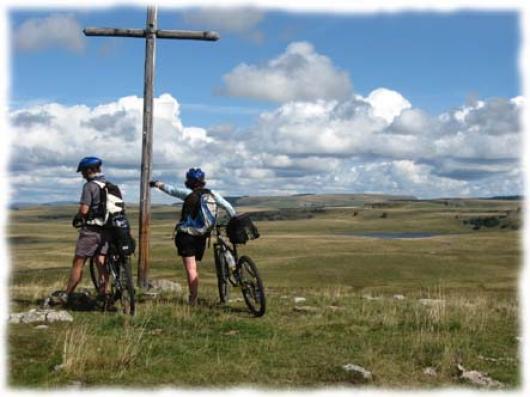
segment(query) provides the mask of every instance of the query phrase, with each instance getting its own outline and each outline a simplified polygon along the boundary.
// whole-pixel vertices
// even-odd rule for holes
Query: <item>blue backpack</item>
[[[188,195],[184,201],[180,222],[176,226],[177,231],[181,231],[194,236],[203,236],[208,235],[215,226],[217,222],[218,212],[218,205],[213,194],[207,189],[196,189]]]

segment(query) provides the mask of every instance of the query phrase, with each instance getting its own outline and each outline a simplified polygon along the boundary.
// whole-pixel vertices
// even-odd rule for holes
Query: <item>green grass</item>
[[[263,237],[240,249],[256,260],[266,285],[268,308],[264,318],[253,319],[239,300],[226,307],[217,305],[216,284],[211,251],[207,252],[201,267],[200,293],[206,302],[195,309],[187,307],[182,296],[165,295],[157,301],[141,301],[134,320],[115,313],[75,312],[73,324],[53,324],[45,331],[23,324],[9,326],[9,385],[51,388],[81,381],[85,387],[106,385],[137,386],[222,387],[247,385],[277,388],[361,385],[340,367],[348,362],[360,365],[374,372],[373,387],[426,388],[461,385],[455,377],[455,362],[462,362],[466,368],[482,370],[511,388],[520,386],[518,339],[519,330],[517,284],[521,259],[520,234],[515,229],[485,228],[475,232],[461,222],[464,217],[515,212],[519,202],[470,200],[454,202],[402,202],[386,208],[372,208],[370,204],[353,208],[329,208],[306,219],[258,222]],[[8,232],[12,261],[10,291],[12,311],[28,310],[52,291],[64,287],[77,234],[69,225],[74,207],[40,207],[13,211]],[[177,216],[175,207],[156,207],[153,216],[150,277],[184,281],[184,272],[170,237]],[[373,231],[437,231],[441,236],[421,239],[389,240],[348,236],[344,233]],[[293,297],[304,296],[317,312],[303,313],[294,311]],[[432,307],[421,305],[418,298],[443,298],[444,304]],[[439,376],[432,378],[421,373],[427,365],[437,368]],[[129,216],[134,225],[138,214],[133,207]],[[382,296],[381,300],[363,300],[365,295]],[[393,293],[407,296],[402,302],[392,298]],[[231,290],[231,298],[240,298],[239,290]],[[89,276],[85,275],[83,286],[89,288]],[[63,370],[53,371],[61,363]]]

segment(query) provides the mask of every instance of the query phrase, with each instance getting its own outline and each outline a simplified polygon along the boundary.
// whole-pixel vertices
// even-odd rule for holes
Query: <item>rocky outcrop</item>
[[[457,375],[460,380],[466,381],[474,385],[482,387],[491,388],[500,388],[504,386],[503,383],[500,382],[491,378],[486,374],[479,371],[473,370],[467,370],[460,364],[458,364],[457,367],[458,374]]]
[[[366,381],[370,381],[374,378],[372,372],[362,367],[352,363],[349,363],[342,366],[343,370],[344,370],[351,374],[355,379],[366,382]]]
[[[159,292],[171,292],[175,293],[180,294],[184,291],[180,283],[164,279],[158,279],[156,280],[151,280],[149,284],[149,290],[153,290]]]
[[[423,374],[430,377],[435,377],[437,376],[437,372],[435,368],[433,367],[428,367],[423,370]]]
[[[12,313],[9,317],[9,323],[16,324],[22,323],[26,324],[33,323],[43,323],[66,322],[73,322],[73,316],[68,312],[64,310],[38,309],[31,309],[30,311],[17,313]]]

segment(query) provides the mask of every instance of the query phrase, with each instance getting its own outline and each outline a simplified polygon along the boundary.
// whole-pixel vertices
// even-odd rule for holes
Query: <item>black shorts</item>
[[[184,257],[188,257],[195,256],[197,261],[201,261],[205,251],[206,245],[207,236],[193,236],[189,234],[179,231],[175,238],[175,244],[178,251],[178,255]]]

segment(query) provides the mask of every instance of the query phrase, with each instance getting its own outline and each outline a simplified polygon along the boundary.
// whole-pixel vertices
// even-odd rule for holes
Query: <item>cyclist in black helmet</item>
[[[179,254],[182,258],[187,275],[189,290],[189,303],[194,306],[197,302],[199,278],[198,277],[197,262],[201,262],[206,246],[206,241],[217,214],[216,210],[209,211],[208,197],[214,207],[218,205],[224,208],[230,217],[234,216],[236,212],[230,203],[213,190],[205,189],[205,173],[199,168],[190,168],[186,174],[185,188],[179,188],[157,181],[150,181],[150,187],[156,187],[170,195],[184,200],[182,209],[181,218],[176,227],[175,244]]]

